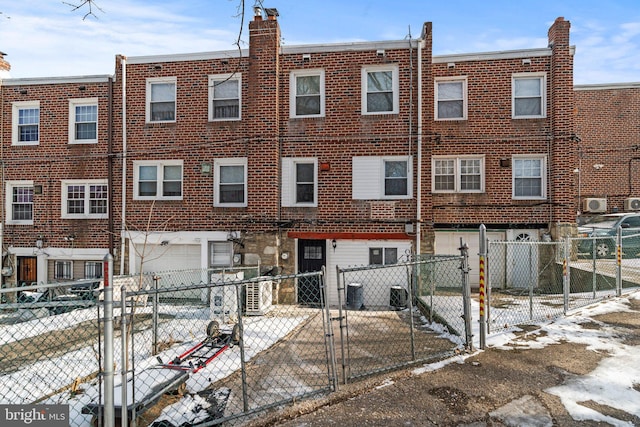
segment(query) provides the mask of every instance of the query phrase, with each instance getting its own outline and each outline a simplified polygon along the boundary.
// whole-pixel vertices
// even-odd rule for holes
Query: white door
[[[364,266],[370,263],[370,248],[396,249],[397,258],[398,262],[406,262],[406,254],[410,253],[412,245],[410,241],[394,240],[337,240],[334,250],[331,240],[327,243],[327,273],[325,278],[327,289],[329,305],[334,306],[338,305],[337,276],[336,267]],[[363,286],[364,305],[375,306],[389,306],[391,286],[402,285],[406,284],[406,277],[400,277],[390,274],[388,278],[394,280],[387,282],[382,282],[376,277],[369,277],[365,274],[358,275],[352,274],[351,277],[358,277],[357,281]],[[342,297],[342,303],[346,303],[346,290],[349,283],[344,283],[345,293]]]
[[[160,245],[148,246],[143,252],[143,245],[135,245],[136,253],[136,265],[138,269],[142,258],[142,273],[160,273],[160,279],[158,283],[160,288],[173,288],[203,282],[208,284],[208,278],[206,272],[201,266],[201,245],[170,244],[165,246]],[[196,290],[187,292],[177,292],[170,294],[164,294],[165,298],[200,299],[202,290]]]
[[[459,256],[461,253],[459,249],[460,245],[460,239],[468,245],[469,263],[469,280],[471,288],[479,288],[479,231],[436,231],[435,236],[434,253],[437,255],[455,255]],[[491,240],[501,240],[505,237],[503,232],[487,232],[487,237]]]
[[[538,277],[538,247],[531,242],[538,242],[538,230],[530,230],[515,229],[507,231],[507,240],[516,243],[507,245],[507,288],[522,288],[537,287]]]

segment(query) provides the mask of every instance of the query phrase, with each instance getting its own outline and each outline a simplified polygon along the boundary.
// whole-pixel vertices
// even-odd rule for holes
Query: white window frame
[[[209,75],[209,89],[208,112],[209,121],[236,121],[241,120],[242,112],[242,82],[241,73],[233,73],[231,74],[223,74]],[[237,99],[238,103],[238,117],[225,117],[217,118],[213,116],[215,112],[213,106],[215,90],[215,83],[226,82],[229,81],[234,81],[237,85],[238,95]],[[237,98],[218,98],[218,100],[233,100]]]
[[[84,266],[84,278],[87,279],[99,279],[103,277],[103,270],[104,266],[102,261],[85,261]],[[87,270],[90,265],[92,266],[90,270],[91,270],[98,273],[98,275],[90,276],[87,275]]]
[[[440,77],[435,79],[434,86],[434,119],[438,121],[444,121],[467,120],[468,108],[468,87],[467,76],[455,76],[453,77]],[[462,97],[460,100],[456,99],[447,99],[439,100],[439,90],[440,84],[445,84],[447,83],[460,83],[462,86]],[[458,117],[439,117],[439,108],[440,102],[451,101],[459,101],[462,100],[462,116]]]
[[[230,158],[214,159],[214,207],[246,207],[248,198],[248,162],[246,157],[239,158]],[[220,168],[227,166],[242,166],[244,174],[243,179],[243,202],[224,202],[220,201]]]
[[[98,142],[99,129],[98,120],[99,115],[98,106],[98,98],[69,99],[69,125],[68,138],[69,144],[94,144]],[[79,106],[94,106],[96,109],[96,117],[95,124],[96,128],[95,133],[95,138],[91,139],[78,139],[76,133],[76,123],[77,125],[76,108]],[[84,122],[88,124],[92,122]]]
[[[397,65],[393,64],[385,64],[383,65],[374,65],[363,67],[361,77],[361,115],[399,114],[399,70]],[[392,71],[392,89],[393,93],[392,95],[393,105],[391,111],[368,111],[367,105],[368,93],[368,74],[371,72],[384,72],[387,71]]]
[[[90,213],[91,208],[90,187],[93,185],[100,185],[107,186],[108,182],[105,178],[98,180],[61,180],[61,192],[62,196],[61,205],[61,217],[68,219],[106,219],[108,216],[108,196],[106,200],[107,204],[107,212],[94,214]],[[80,214],[68,212],[68,186],[83,186],[85,197],[83,201],[84,203],[84,212]],[[108,187],[107,189],[107,195],[108,193]]]
[[[516,73],[512,74],[512,119],[531,119],[546,118],[547,110],[547,78],[545,72],[539,72],[535,73]],[[538,79],[540,84],[540,92],[541,111],[539,115],[516,115],[516,81],[519,79]]]
[[[54,260],[53,275],[55,280],[71,280],[74,278],[73,261],[69,260]],[[68,270],[69,275],[68,277],[63,273],[62,277],[58,276],[58,266],[61,265],[64,273]]]
[[[533,154],[529,155],[512,155],[512,198],[515,200],[545,200],[547,197],[547,155],[536,155]],[[533,160],[540,161],[540,176],[539,178],[541,182],[541,195],[537,196],[522,196],[516,195],[516,169],[515,165],[517,160]]]
[[[12,145],[25,145],[23,146],[39,145],[41,135],[40,116],[40,100],[34,101],[18,101],[12,103]],[[39,109],[39,114],[37,126],[38,128],[38,139],[35,141],[19,141],[20,133],[19,129],[20,125],[19,120],[19,114],[20,110],[25,110],[28,109]]]
[[[400,251],[398,247],[380,246],[381,247],[375,246],[377,247],[369,247],[369,265],[394,265],[398,263]],[[388,259],[389,251],[395,251],[395,260],[392,262]],[[373,258],[378,256],[381,260],[381,263],[375,263]],[[378,255],[373,251],[381,251]]]
[[[162,77],[160,78],[147,78],[146,83],[146,123],[175,123],[177,118],[177,77]],[[152,120],[151,114],[152,92],[152,86],[155,84],[173,84],[174,91],[173,95],[174,109],[174,118],[171,120]]]
[[[485,181],[486,177],[485,170],[485,155],[472,155],[450,156],[444,156],[432,156],[431,175],[432,188],[431,189],[432,193],[485,193]],[[471,190],[467,189],[462,189],[461,181],[462,173],[462,160],[480,160],[480,189],[475,189]],[[440,160],[452,160],[454,163],[454,169],[453,173],[454,179],[454,188],[451,190],[436,189],[436,184],[435,180],[436,176],[436,161]]]
[[[182,200],[184,196],[184,168],[182,160],[162,160],[158,161],[133,161],[134,189],[133,200]],[[180,186],[181,186],[180,196],[163,196],[163,185],[164,167],[168,166],[180,166],[181,170]],[[139,183],[140,177],[139,170],[140,166],[156,166],[157,171],[156,176],[156,196],[139,196]]]
[[[306,158],[282,158],[282,207],[317,207],[318,203],[318,159],[313,157]],[[297,181],[296,166],[299,164],[313,164],[314,172],[313,182],[314,186],[314,194],[312,202],[297,202]]]
[[[13,189],[19,187],[29,187],[33,189],[34,185],[32,180],[22,180],[20,181],[6,181],[5,200],[6,224],[17,225],[34,225],[34,220],[33,220],[35,212],[33,198],[31,204],[32,208],[31,213],[31,220],[13,220]]]
[[[411,199],[413,196],[413,156],[360,156],[352,158],[352,198],[355,200],[396,200]],[[385,163],[388,161],[405,161],[407,164],[407,195],[385,195]]]
[[[308,70],[295,70],[290,72],[290,118],[304,118],[325,117],[325,74],[324,69],[310,69]],[[311,76],[319,76],[320,83],[319,88],[320,93],[318,94],[320,103],[320,112],[317,114],[297,114],[297,105],[296,101],[298,97],[297,90],[297,79],[300,77],[309,77]]]
[[[209,259],[209,268],[229,267],[233,265],[233,243],[229,241],[208,241]]]

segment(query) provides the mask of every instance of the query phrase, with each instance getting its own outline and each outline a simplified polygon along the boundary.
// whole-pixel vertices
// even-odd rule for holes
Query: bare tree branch
[[[83,20],[90,16],[92,16],[98,20],[98,16],[94,13],[94,9],[104,13],[104,11],[96,4],[95,0],[80,0],[80,4],[69,3],[64,1],[62,3],[72,7],[72,13],[85,7],[88,7],[88,12],[84,15]]]

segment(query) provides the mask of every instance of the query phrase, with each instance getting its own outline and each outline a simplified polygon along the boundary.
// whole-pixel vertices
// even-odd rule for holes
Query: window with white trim
[[[282,206],[304,206],[313,207],[317,206],[317,158],[282,158]]]
[[[69,280],[73,279],[73,261],[62,261],[56,260],[54,263],[54,279],[59,280]]]
[[[413,178],[412,175],[412,156],[390,156],[386,157],[370,156],[363,156],[361,157],[353,157],[352,162],[352,196],[354,200],[408,199],[412,197]]]
[[[214,181],[215,183],[214,206],[223,207],[247,207],[247,158],[228,158],[226,159],[216,159],[214,162]]]
[[[83,219],[92,218],[96,219],[103,218],[107,218],[108,210],[108,191],[107,180],[62,180],[62,218],[75,219]]]
[[[6,199],[5,203],[6,219],[7,224],[12,224],[33,225],[33,204],[34,186],[32,181],[8,181],[6,184]]]
[[[369,248],[369,265],[385,265],[396,264],[398,260],[398,248],[385,248],[380,247],[376,248]]]
[[[183,196],[182,188],[183,186],[183,160],[167,160],[165,161],[135,161],[133,165],[134,169],[134,199],[139,200],[182,200]]]
[[[228,241],[209,241],[209,257],[210,255],[209,264],[209,268],[222,267],[228,267],[232,265],[233,243]]]
[[[301,117],[321,117],[325,115],[325,103],[324,70],[300,70],[292,71],[290,75],[290,117],[294,118]]]
[[[241,73],[231,74],[209,75],[209,121],[239,120],[241,118]]]
[[[379,65],[377,66],[370,66],[362,68],[362,114],[397,114],[399,111],[399,92],[398,69],[397,65]]]
[[[38,145],[40,132],[40,101],[21,101],[12,103],[12,145]]]
[[[546,73],[518,73],[512,75],[512,116],[514,119],[525,118],[542,118],[546,117]]]
[[[80,143],[98,143],[98,98],[88,98],[86,99],[69,99],[69,144]]]
[[[164,122],[175,122],[176,118],[176,83],[177,79],[174,77],[166,77],[164,78],[149,78],[146,82],[146,120],[149,123]]]
[[[438,78],[435,82],[435,120],[467,120],[467,78],[459,76],[457,77]]]
[[[466,193],[477,193],[484,192],[485,171],[484,170],[484,156],[460,156],[456,157],[448,156],[432,156],[432,192],[437,193],[451,193],[455,192]]]
[[[103,263],[96,261],[86,261],[84,265],[84,279],[95,279],[102,278],[103,274]]]
[[[542,155],[536,156],[517,155],[512,157],[512,177],[513,199],[545,199],[547,182],[546,175],[546,156]]]

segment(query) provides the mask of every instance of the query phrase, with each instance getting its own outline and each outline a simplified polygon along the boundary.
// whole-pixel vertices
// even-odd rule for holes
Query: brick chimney
[[[277,208],[269,208],[279,206],[279,188],[278,184],[279,164],[279,112],[281,99],[280,92],[280,28],[277,20],[278,10],[255,7],[253,20],[249,24],[249,63],[247,79],[248,92],[251,96],[247,100],[247,116],[242,115],[250,138],[250,152],[255,154],[249,158],[249,170],[262,170],[263,176],[253,178],[249,177],[249,187],[262,189],[259,200],[249,200],[249,206],[260,206],[260,211],[255,213],[276,219],[278,213]],[[264,175],[273,178],[264,180]]]
[[[9,72],[11,67],[9,63],[4,58],[6,54],[2,52],[0,52],[0,78],[9,78]]]

